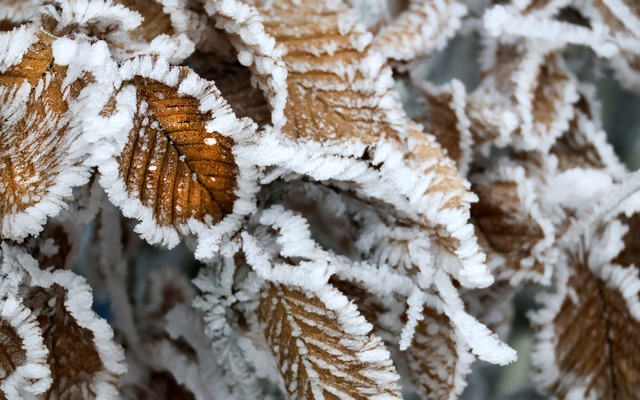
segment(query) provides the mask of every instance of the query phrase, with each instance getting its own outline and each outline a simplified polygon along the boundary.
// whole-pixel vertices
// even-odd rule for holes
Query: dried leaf
[[[515,286],[524,279],[542,283],[550,281],[551,268],[545,261],[546,254],[554,243],[554,227],[540,208],[535,181],[527,177],[523,167],[512,167],[502,166],[473,178],[474,183],[473,190],[479,197],[479,202],[471,207],[483,248],[490,254],[490,263],[493,267],[492,272],[500,279],[507,279]]]
[[[283,49],[283,58],[287,71],[287,106],[284,112],[287,122],[283,129],[284,133],[293,138],[336,143],[357,139],[366,144],[375,143],[380,137],[394,138],[398,136],[396,130],[398,122],[391,111],[397,111],[403,115],[400,104],[392,91],[391,70],[385,67],[379,55],[369,50],[370,34],[356,26],[355,16],[345,7],[336,3],[326,4],[319,1],[311,1],[297,6],[290,2],[283,2],[259,9],[265,18],[265,29]]]
[[[408,366],[414,382],[424,399],[446,399],[457,398],[466,386],[466,375],[470,372],[471,364],[474,360],[467,344],[460,340],[452,328],[450,320],[443,314],[437,312],[431,308],[425,307],[422,320],[418,323],[411,347],[407,351],[406,355],[408,362]]]
[[[294,399],[307,399],[338,398],[345,396],[356,398],[402,398],[396,382],[398,378],[387,351],[379,339],[368,334],[372,328],[342,294],[328,286],[316,295],[278,285],[269,284],[262,293],[258,310],[258,316],[279,365],[289,396]]]
[[[578,397],[588,399],[613,398],[636,398],[640,390],[640,380],[637,373],[640,367],[637,355],[640,351],[640,340],[637,335],[640,324],[638,317],[640,313],[637,301],[631,304],[626,300],[627,296],[638,296],[637,288],[639,283],[637,268],[631,273],[612,272],[607,276],[594,272],[588,264],[589,249],[585,248],[586,253],[573,255],[568,260],[571,269],[560,267],[555,292],[543,300],[544,307],[530,317],[538,330],[534,349],[533,364],[536,371],[534,378],[540,387],[562,398]]]
[[[461,26],[461,21],[467,12],[466,6],[454,0],[438,0],[434,1],[424,0],[410,0],[408,9],[401,14],[391,25],[383,28],[377,34],[372,45],[390,60],[397,61],[406,61],[427,55],[431,52],[443,49],[447,42]]]
[[[285,107],[287,100],[287,70],[283,62],[281,49],[275,46],[276,42],[269,32],[265,30],[262,19],[255,8],[239,0],[224,0],[220,1],[208,0],[205,3],[205,9],[215,22],[215,27],[226,32],[229,40],[238,53],[237,58],[240,64],[250,68],[252,75],[252,85],[261,89],[271,108],[271,124],[278,130],[286,123]]]
[[[0,128],[0,135],[3,145],[0,151],[0,167],[3,171],[0,187],[0,225],[2,238],[21,239],[30,234],[38,233],[48,217],[58,214],[66,201],[71,199],[73,187],[82,185],[89,179],[89,170],[83,163],[87,156],[87,150],[81,137],[82,131],[77,113],[77,100],[81,90],[92,78],[86,74],[78,76],[68,75],[67,67],[54,63],[52,45],[54,37],[27,25],[2,35],[4,42],[12,51],[2,51],[3,57],[0,61],[0,99],[3,122]]]
[[[47,361],[53,382],[42,388],[44,399],[53,398],[68,399],[80,396],[89,398],[117,396],[117,378],[125,372],[122,349],[112,341],[113,333],[107,322],[98,317],[91,309],[92,298],[91,290],[83,278],[67,270],[43,271],[34,259],[23,250],[3,245],[4,261],[27,277],[20,284],[20,292],[24,294],[24,307],[30,309],[40,329],[43,341],[48,350]]]
[[[519,129],[513,134],[512,143],[515,147],[527,150],[536,149],[542,151],[547,150],[567,128],[573,116],[574,104],[578,99],[578,95],[575,79],[566,68],[560,56],[554,52],[522,42],[508,43],[491,42],[485,49],[484,60],[485,77],[481,91],[488,94],[497,89],[498,95],[510,99],[511,107],[520,120]]]
[[[466,176],[473,156],[472,149],[473,141],[471,129],[472,124],[466,113],[466,105],[467,101],[464,86],[460,81],[454,80],[441,87],[436,87],[425,82],[414,82],[416,88],[422,97],[422,102],[425,108],[416,120],[424,125],[426,131],[434,135],[438,143],[445,149],[448,156],[456,162],[457,168],[462,176]]]
[[[211,242],[211,248],[202,249],[208,254],[214,250],[223,236],[234,233],[244,216],[251,211],[253,194],[255,190],[254,168],[238,150],[250,137],[254,127],[246,121],[236,119],[216,88],[185,67],[170,67],[161,59],[153,57],[142,57],[125,62],[121,70],[127,86],[124,90],[134,90],[137,97],[132,123],[119,133],[126,141],[123,151],[100,166],[101,182],[111,201],[122,209],[125,215],[141,220],[135,231],[152,243],[174,246],[178,243],[180,234],[198,234]]]
[[[568,129],[556,142],[549,152],[557,157],[559,170],[564,171],[574,168],[593,169],[604,170],[613,176],[620,177],[625,174],[626,169],[615,153],[612,146],[608,143],[606,134],[602,129],[599,120],[599,108],[595,104],[594,94],[595,88],[585,88],[581,91],[579,100],[575,106],[575,114]]]

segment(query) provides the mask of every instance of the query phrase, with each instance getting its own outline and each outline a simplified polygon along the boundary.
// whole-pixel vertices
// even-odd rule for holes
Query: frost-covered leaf
[[[266,134],[261,138],[255,163],[266,167],[277,166],[264,181],[269,181],[288,174],[306,176],[318,181],[330,180],[343,187],[347,186],[364,200],[390,205],[401,219],[417,223],[435,234],[431,238],[440,245],[456,266],[450,268],[463,285],[486,286],[491,282],[470,226],[466,225],[469,215],[469,203],[475,198],[468,190],[468,185],[458,174],[453,163],[443,153],[436,141],[406,116],[393,85],[391,71],[380,54],[370,49],[371,36],[356,23],[354,13],[342,4],[318,2],[304,2],[304,7],[283,2],[258,8],[265,19],[265,28],[285,51],[283,57],[288,73],[287,82],[289,94],[285,114],[288,123],[282,129],[284,135]]]
[[[540,282],[549,282],[552,270],[544,260],[554,241],[554,228],[551,222],[540,209],[535,180],[526,176],[525,168],[504,166],[474,177],[473,191],[479,195],[479,202],[473,205],[472,210],[481,243],[489,255],[492,272],[500,279],[509,279],[515,286],[525,279]]]
[[[612,146],[608,143],[606,133],[602,130],[599,118],[600,109],[595,103],[594,94],[595,88],[585,87],[580,92],[580,98],[575,107],[575,113],[567,131],[558,139],[550,151],[558,159],[558,170],[563,171],[573,168],[586,168],[604,170],[617,178],[625,174],[626,169],[615,153]]]
[[[452,328],[450,320],[443,314],[437,312],[431,308],[425,307],[422,320],[418,323],[411,346],[407,351],[408,366],[414,383],[424,399],[454,399],[458,397],[466,386],[466,376],[470,371],[471,364],[474,360],[474,356],[470,353],[468,345],[460,339]]]
[[[153,0],[117,0],[118,5],[122,5],[135,12],[128,16],[132,23],[125,29],[120,30],[108,35],[107,40],[110,44],[111,51],[117,59],[122,60],[137,55],[153,53],[159,54],[165,57],[172,63],[179,63],[195,51],[195,44],[184,31],[177,29],[172,20],[172,14],[166,10],[161,1]],[[174,1],[174,5],[178,6],[180,3]],[[183,7],[176,7],[183,11]]]
[[[390,60],[397,61],[406,61],[426,55],[435,50],[441,50],[460,27],[462,19],[468,11],[463,4],[453,0],[410,0],[408,9],[399,15],[392,24],[381,29],[374,39],[373,46]]]
[[[17,398],[21,395],[44,393],[51,384],[51,372],[47,363],[47,357],[48,351],[43,342],[42,331],[32,311],[24,306],[24,301],[18,292],[18,286],[22,278],[20,270],[10,259],[10,255],[5,254],[6,246],[0,249],[1,276],[0,293],[0,398]]]
[[[486,74],[479,93],[485,93],[495,102],[509,101],[507,108],[517,114],[519,121],[518,128],[513,134],[512,145],[527,150],[536,150],[546,151],[554,142],[568,127],[574,111],[573,104],[579,99],[575,79],[566,68],[560,56],[544,46],[537,46],[521,41],[503,43],[488,40],[483,57],[483,68]]]
[[[72,196],[72,188],[84,184],[89,176],[88,168],[83,163],[87,156],[86,142],[82,138],[79,110],[81,106],[79,98],[81,90],[90,83],[91,76],[65,67],[63,49],[54,42],[55,38],[31,26],[25,25],[10,32],[2,33],[2,57],[0,61],[0,101],[2,108],[0,167],[3,172],[0,182],[0,218],[1,234],[3,238],[21,239],[30,234],[36,234],[44,224],[48,216],[56,216]]]
[[[472,159],[472,146],[474,141],[471,130],[472,123],[466,113],[466,95],[464,86],[460,81],[454,80],[442,87],[436,87],[425,82],[415,85],[423,97],[421,102],[425,108],[416,120],[424,125],[426,132],[433,134],[440,145],[446,150],[449,157],[456,162],[458,170],[462,176],[466,176]]]
[[[122,349],[112,341],[113,333],[107,322],[97,316],[91,308],[92,298],[91,290],[83,278],[68,270],[43,270],[34,259],[23,250],[3,244],[4,262],[24,276],[19,289],[26,308],[30,309],[42,334],[42,339],[48,351],[47,364],[51,372],[52,382],[43,388],[46,392],[43,398],[75,398],[79,397],[98,398],[112,398],[117,396],[117,378],[125,372]]]
[[[559,268],[554,292],[542,298],[543,308],[530,316],[538,331],[534,348],[533,364],[536,371],[534,378],[540,387],[562,398],[600,399],[605,398],[635,398],[640,390],[640,383],[635,372],[640,368],[637,355],[640,351],[640,340],[638,336],[640,307],[638,300],[638,289],[640,285],[637,268],[624,269],[608,263],[600,264],[602,256],[597,250],[611,250],[611,243],[593,242],[588,246],[580,246],[566,257],[567,264]]]
[[[282,50],[276,46],[276,41],[265,28],[262,18],[254,7],[239,0],[206,0],[205,9],[215,22],[216,28],[223,30],[228,35],[228,39],[237,51],[237,60],[244,66],[250,68],[252,75],[252,85],[259,87],[263,92],[271,108],[271,123],[276,129],[280,129],[286,122],[285,106],[287,99],[287,70],[282,60]]]
[[[205,256],[214,251],[221,238],[237,229],[243,217],[252,210],[252,200],[255,189],[253,166],[248,164],[241,148],[250,138],[254,128],[245,120],[238,120],[213,84],[207,82],[186,67],[171,67],[161,58],[147,56],[129,60],[121,66],[121,73],[126,86],[123,91],[135,92],[136,102],[132,106],[133,120],[117,133],[125,142],[121,152],[100,165],[101,182],[111,201],[123,210],[126,216],[141,220],[135,231],[152,243],[176,246],[182,234],[196,234],[207,239],[210,247],[201,249]]]
[[[355,16],[342,4],[311,1],[300,5],[285,1],[259,8],[265,19],[265,29],[282,49],[287,72],[287,86],[288,94],[285,115],[287,122],[283,129],[284,133],[293,138],[336,143],[356,138],[366,143],[376,142],[379,137],[398,137],[394,124],[401,115],[394,115],[392,111],[400,111],[400,104],[392,93],[391,70],[385,67],[380,55],[369,50],[372,35],[357,26]]]
[[[356,307],[334,288],[327,286],[316,293],[307,293],[280,285],[268,284],[261,294],[258,316],[281,371],[289,396],[294,399],[320,399],[328,397],[340,398],[346,396],[357,398],[402,398],[397,383],[398,378],[390,358],[381,340],[369,334],[371,327],[357,311]]]

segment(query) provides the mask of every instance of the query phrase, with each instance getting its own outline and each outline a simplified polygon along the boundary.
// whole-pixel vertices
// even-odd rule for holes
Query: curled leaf
[[[446,399],[457,398],[462,392],[466,385],[466,376],[470,371],[471,364],[475,358],[470,352],[467,344],[460,340],[452,328],[450,320],[444,315],[431,308],[425,307],[422,318],[416,329],[411,347],[407,351],[406,355],[413,380],[424,399]]]
[[[72,188],[83,184],[89,179],[89,170],[83,163],[88,154],[78,113],[80,105],[80,92],[92,79],[89,74],[71,73],[59,57],[54,60],[53,37],[30,26],[25,25],[3,35],[3,41],[12,51],[3,51],[0,60],[0,101],[2,108],[0,167],[3,172],[0,182],[0,225],[2,238],[21,239],[28,235],[38,233],[48,217],[57,215],[67,201],[72,198]]]
[[[552,271],[544,259],[554,242],[554,226],[541,210],[537,196],[535,182],[526,176],[525,170],[520,167],[502,167],[475,177],[473,189],[479,196],[479,202],[472,207],[472,214],[475,218],[477,228],[482,239],[480,242],[490,256],[490,265],[496,265],[492,271],[500,279],[509,279],[514,286],[526,278],[538,282],[548,282]]]
[[[527,150],[536,149],[542,151],[548,149],[561,134],[567,129],[574,112],[573,104],[579,99],[575,79],[568,71],[559,55],[542,47],[536,47],[521,41],[512,43],[494,43],[486,48],[487,52],[484,56],[486,76],[483,84],[487,91],[496,90],[510,100],[514,111],[520,120],[520,128],[514,133],[513,146]]]
[[[46,363],[51,372],[52,382],[44,388],[46,397],[73,398],[86,394],[91,397],[117,397],[117,378],[125,372],[122,349],[112,341],[113,333],[107,322],[96,315],[91,308],[92,297],[91,290],[83,278],[68,270],[58,270],[52,271],[42,270],[36,261],[22,249],[2,245],[5,263],[9,263],[16,270],[22,272],[26,279],[21,284],[20,291],[24,296],[24,307],[30,309],[42,333],[42,339],[48,351]]]
[[[534,378],[540,387],[561,397],[579,396],[583,398],[634,398],[640,389],[640,382],[635,371],[639,368],[637,355],[640,350],[640,339],[636,336],[640,325],[638,318],[640,309],[637,301],[639,280],[637,269],[625,271],[607,265],[598,273],[588,263],[588,253],[570,255],[568,261],[571,269],[563,267],[559,269],[555,292],[543,299],[543,308],[530,316],[538,330],[533,361],[536,372]],[[632,303],[626,300],[627,296],[637,297]]]

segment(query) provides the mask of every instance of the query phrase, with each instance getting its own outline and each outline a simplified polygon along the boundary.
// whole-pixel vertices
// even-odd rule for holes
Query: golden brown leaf
[[[514,132],[513,145],[526,150],[537,149],[543,151],[549,148],[566,129],[573,116],[573,105],[578,99],[578,95],[575,80],[566,68],[559,54],[538,49],[523,42],[513,43],[492,43],[487,47],[485,57],[489,62],[484,66],[485,74],[483,88],[480,92],[497,90],[497,96],[509,98],[513,110],[520,120],[519,128]]]
[[[592,399],[635,399],[640,391],[640,356],[640,344],[637,300],[632,306],[623,293],[625,282],[616,283],[616,279],[604,279],[587,266],[584,256],[576,255],[569,259],[571,269],[562,268],[555,293],[545,299],[544,308],[534,314],[532,318],[538,330],[533,361],[536,372],[535,378],[541,387],[553,393],[560,398],[578,397]],[[635,274],[636,284],[638,274],[636,269]]]
[[[448,318],[444,315],[430,308],[425,308],[423,312],[424,319],[419,322],[415,332],[412,345],[407,351],[406,355],[411,376],[424,399],[444,399],[457,398],[466,385],[466,376],[470,371],[471,364],[474,360],[474,356],[470,352],[468,346],[458,338]]]
[[[126,133],[126,143],[123,150],[115,158],[101,167],[102,183],[112,202],[123,209],[127,216],[140,219],[143,223],[136,229],[148,241],[172,246],[178,243],[179,234],[198,233],[220,225],[214,235],[225,235],[239,226],[242,214],[250,211],[246,206],[238,212],[238,202],[245,202],[252,197],[252,166],[239,164],[236,152],[238,141],[246,140],[254,128],[245,121],[237,120],[215,87],[185,67],[169,67],[163,60],[153,57],[140,57],[125,63],[122,68],[128,75],[125,85],[135,90],[137,99],[132,125]]]
[[[283,129],[284,133],[293,138],[327,142],[341,142],[354,138],[368,144],[375,142],[380,138],[394,138],[398,136],[390,114],[392,110],[403,114],[400,104],[392,94],[390,70],[381,65],[375,54],[368,49],[369,34],[354,27],[353,15],[348,15],[348,8],[335,4],[328,5],[319,1],[310,1],[300,5],[285,1],[260,9],[265,18],[264,26],[266,30],[284,50],[283,58],[288,72],[287,81],[288,98],[285,113],[287,122]]]
[[[356,399],[368,399],[383,394],[393,398],[401,398],[399,388],[396,383],[398,377],[382,342],[368,333],[371,328],[348,301],[334,289],[327,289],[329,294],[334,297],[331,309],[316,296],[279,285],[270,284],[263,289],[258,310],[258,316],[281,371],[289,396],[294,399],[312,399],[325,398],[336,399],[346,395]]]
[[[433,51],[442,49],[460,26],[462,17],[467,13],[466,7],[454,0],[410,0],[408,9],[401,14],[391,25],[383,28],[377,35],[373,42],[374,47],[380,51],[389,59],[395,61],[406,61],[427,55]]]
[[[4,35],[17,46],[27,44],[24,55],[19,59],[0,60],[6,69],[0,73],[0,100],[3,122],[0,126],[0,168],[3,172],[0,181],[0,223],[2,238],[20,239],[29,234],[36,234],[44,224],[47,217],[57,215],[66,200],[71,200],[73,187],[82,185],[89,177],[88,168],[81,163],[86,157],[85,150],[79,148],[81,130],[78,126],[77,118],[70,110],[81,90],[92,78],[84,74],[67,85],[64,81],[67,75],[67,68],[53,63],[52,44],[54,37],[29,26],[23,26]]]
[[[506,167],[475,177],[473,189],[480,201],[472,206],[472,215],[475,219],[477,229],[481,244],[490,257],[489,265],[496,263],[493,273],[500,279],[509,279],[514,285],[524,278],[540,282],[549,281],[551,269],[544,261],[544,256],[553,243],[554,233],[553,225],[542,213],[539,207],[534,182],[527,177],[523,167]]]

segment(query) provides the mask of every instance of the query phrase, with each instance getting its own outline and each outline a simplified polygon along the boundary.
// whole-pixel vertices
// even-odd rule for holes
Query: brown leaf
[[[52,386],[42,398],[47,399],[75,399],[81,393],[85,393],[91,398],[95,398],[97,388],[92,388],[93,382],[97,375],[102,375],[106,372],[99,354],[95,347],[93,332],[79,326],[64,305],[66,295],[66,291],[62,286],[54,285],[50,289],[34,288],[29,291],[25,298],[25,305],[33,310],[37,310],[37,320],[43,331],[44,342],[49,350],[48,362],[53,378]],[[117,381],[117,374],[110,377],[102,376],[101,380],[108,382],[115,386]]]
[[[453,0],[441,0],[437,1],[421,0],[410,0],[408,9],[401,14],[390,26],[385,27],[377,34],[373,44],[375,48],[383,53],[389,60],[398,61],[406,61],[427,55],[431,52],[442,49],[460,26],[462,17],[466,14],[467,10],[465,6]]]
[[[569,122],[573,117],[573,104],[578,100],[578,96],[575,79],[567,69],[559,54],[538,49],[523,42],[507,43],[493,42],[486,47],[484,58],[489,60],[484,67],[484,82],[479,93],[497,91],[497,96],[509,98],[511,104],[510,108],[517,114],[520,121],[520,127],[514,134],[513,143],[516,147],[526,150],[537,149],[543,151],[549,148],[553,143],[568,127]]]
[[[0,139],[2,143],[0,150],[0,167],[3,171],[0,183],[0,225],[3,238],[21,239],[29,234],[36,234],[44,224],[48,216],[54,216],[72,196],[71,187],[82,185],[89,177],[88,168],[81,163],[86,157],[85,150],[79,148],[81,131],[76,117],[69,111],[80,91],[92,78],[84,74],[66,86],[67,68],[54,63],[51,46],[54,37],[29,26],[23,26],[19,29],[3,34],[17,46],[25,42],[29,46],[20,60],[0,60],[9,64],[4,72],[0,73],[0,103],[3,109],[2,116],[4,122],[0,126]],[[35,40],[29,45],[30,38]]]
[[[398,377],[382,342],[368,333],[371,328],[348,301],[333,288],[326,288],[325,293],[341,299],[330,308],[316,296],[279,285],[270,284],[263,289],[258,310],[258,316],[281,371],[289,396],[294,399],[338,398],[345,395],[358,399],[367,399],[377,395],[386,395],[392,398],[402,398],[396,381]]]
[[[14,328],[6,321],[2,320],[0,323],[0,371],[3,378],[10,376],[14,372],[18,366],[22,365],[26,360],[26,351],[22,348],[23,344],[23,341]]]
[[[265,19],[264,25],[266,30],[284,50],[283,58],[288,73],[287,80],[288,97],[285,115],[287,122],[283,129],[284,133],[293,138],[327,142],[341,142],[356,138],[366,144],[373,143],[382,137],[393,138],[398,136],[391,112],[398,111],[403,115],[400,103],[390,99],[392,91],[390,69],[374,67],[379,63],[367,45],[369,34],[353,26],[353,21],[340,23],[348,9],[341,5],[327,5],[319,1],[310,1],[297,6],[290,2],[279,2],[271,7],[259,8]]]
[[[179,242],[179,234],[199,233],[219,225],[222,220],[226,221],[215,233],[218,237],[238,228],[244,213],[251,211],[245,206],[238,212],[237,203],[250,200],[253,189],[252,165],[239,164],[236,152],[240,141],[246,141],[254,128],[246,122],[238,120],[213,84],[207,82],[186,67],[169,67],[162,59],[146,56],[130,60],[121,67],[130,75],[125,83],[135,90],[137,97],[132,125],[126,133],[126,143],[121,153],[101,167],[101,182],[112,202],[123,209],[126,216],[139,219],[143,222],[135,230],[151,242],[173,246]]]
[[[472,214],[476,222],[476,228],[481,239],[480,243],[490,257],[489,265],[495,264],[492,272],[500,279],[508,279],[515,285],[523,279],[531,279],[537,282],[549,281],[551,269],[544,261],[545,254],[553,244],[554,236],[554,228],[550,221],[544,216],[539,208],[534,181],[527,177],[523,167],[506,167],[496,169],[479,176],[475,176],[473,190],[479,196],[479,202],[472,206]]]
[[[407,350],[406,355],[411,376],[421,395],[426,399],[442,399],[457,398],[462,392],[466,385],[466,376],[470,371],[471,364],[474,360],[474,356],[470,353],[469,348],[456,334],[449,319],[445,315],[425,306],[423,314],[424,319],[419,322],[414,335],[412,346]]]
[[[584,255],[576,255],[569,258],[570,271],[564,268],[557,283],[555,292],[544,300],[544,307],[531,317],[537,330],[533,361],[536,374],[534,378],[541,387],[561,398],[571,397],[607,399],[635,399],[640,391],[640,338],[638,334],[640,327],[638,303],[631,304],[622,293],[627,282],[616,283],[614,279],[604,279],[587,266]],[[638,274],[636,269],[635,278],[637,284]]]
[[[464,87],[459,81],[455,80],[441,87],[435,87],[425,82],[418,82],[415,86],[421,97],[420,101],[425,108],[416,120],[424,125],[426,132],[434,135],[438,143],[446,150],[446,154],[456,163],[458,170],[462,176],[466,176],[472,159],[472,147],[474,143],[471,130],[471,123],[466,113],[466,95]]]
[[[162,226],[184,224],[190,216],[202,220],[209,214],[215,223],[232,212],[236,186],[236,167],[231,149],[234,142],[219,134],[207,134],[204,125],[206,116],[199,113],[197,98],[179,95],[176,89],[151,79],[136,78],[132,81],[138,93],[138,113],[126,147],[118,159],[120,174],[126,181],[128,191],[139,193],[143,204],[154,208],[154,216]],[[153,121],[150,126],[145,126],[145,118]],[[210,140],[216,143],[210,146],[204,140]],[[196,174],[197,178],[193,179],[191,173]],[[165,193],[172,193],[168,196],[160,196]],[[184,155],[184,161],[179,158]]]
[[[74,399],[80,397],[87,398],[117,396],[117,379],[124,371],[122,349],[112,341],[113,333],[107,322],[97,316],[91,308],[92,299],[91,290],[83,278],[68,270],[45,270],[22,248],[3,245],[2,249],[4,257],[3,271],[10,273],[2,279],[9,284],[16,284],[21,297],[16,298],[21,301],[23,327],[16,332],[24,336],[25,349],[30,363],[37,362],[38,358],[46,358],[45,366],[52,376],[36,388],[26,389],[34,393],[43,393],[41,399]],[[3,300],[2,307],[7,310],[7,305],[11,299]],[[43,350],[38,349],[44,343]],[[21,310],[14,305],[13,309]]]
[[[614,152],[613,148],[608,142],[606,133],[602,130],[598,114],[600,108],[595,105],[594,93],[588,93],[581,91],[579,100],[575,106],[575,115],[569,126],[568,130],[558,139],[550,151],[558,160],[558,170],[563,171],[573,168],[594,169],[605,170],[615,176],[622,176],[626,169]]]

